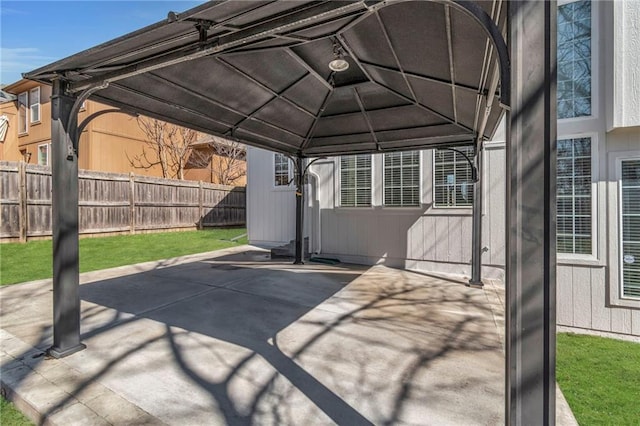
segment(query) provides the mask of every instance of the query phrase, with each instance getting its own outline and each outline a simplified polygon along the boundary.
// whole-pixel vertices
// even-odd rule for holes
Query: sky
[[[202,3],[201,1],[176,0],[172,1],[155,1],[151,0],[135,1],[122,0],[102,1],[91,0],[75,1],[32,1],[28,0],[14,1],[0,0],[0,84],[10,84],[21,79],[21,73],[27,72],[112,39],[165,19],[169,11],[181,12]]]

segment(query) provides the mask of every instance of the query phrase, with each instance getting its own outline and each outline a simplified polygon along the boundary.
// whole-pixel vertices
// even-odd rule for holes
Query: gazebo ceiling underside
[[[421,1],[391,2],[343,2],[239,1],[213,1],[166,20],[26,74],[26,78],[50,83],[56,78],[64,78],[77,96],[83,88],[108,80],[109,86],[94,93],[90,98],[117,107],[267,149],[303,156],[320,156],[471,144],[481,132],[484,138],[491,138],[502,115],[495,80],[499,70],[497,57],[486,33],[474,19],[453,3]],[[504,29],[506,7],[499,0],[477,2],[499,27]],[[337,43],[350,65],[346,72],[335,73],[328,68]],[[205,38],[197,26],[208,27]]]

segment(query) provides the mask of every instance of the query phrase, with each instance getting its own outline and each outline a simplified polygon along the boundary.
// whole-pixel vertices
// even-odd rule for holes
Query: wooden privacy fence
[[[125,233],[205,227],[240,226],[246,223],[246,188],[222,185],[120,174],[89,171],[79,171],[79,225],[81,234]],[[26,241],[29,237],[51,237],[51,193],[52,183],[51,168],[23,163],[0,161],[0,241]]]

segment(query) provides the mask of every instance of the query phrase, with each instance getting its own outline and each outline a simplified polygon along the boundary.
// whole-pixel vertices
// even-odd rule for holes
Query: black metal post
[[[295,164],[296,170],[296,230],[295,253],[295,259],[294,264],[303,264],[304,249],[303,248],[303,231],[304,209],[303,202],[304,204],[304,177],[305,171],[302,157],[297,155]]]
[[[483,249],[482,248],[482,215],[483,193],[483,167],[482,169],[483,144],[482,139],[478,139],[476,146],[476,160],[475,164],[476,172],[476,180],[474,184],[474,189],[472,227],[472,259],[471,278],[468,283],[470,287],[482,288],[484,285],[481,278],[481,269]]]
[[[506,216],[507,220],[506,273],[507,309],[506,316],[508,341],[506,347],[506,425],[555,425],[555,333],[556,225],[555,221],[556,123],[556,1],[516,0],[509,2],[510,47],[512,70],[512,108],[507,120],[507,191]]]
[[[53,309],[54,313],[53,344],[48,353],[59,359],[86,348],[80,341],[79,259],[78,190],[78,159],[71,141],[71,136],[74,132],[71,114],[75,98],[65,95],[66,83],[56,79],[53,84],[52,105],[52,219],[53,241]]]

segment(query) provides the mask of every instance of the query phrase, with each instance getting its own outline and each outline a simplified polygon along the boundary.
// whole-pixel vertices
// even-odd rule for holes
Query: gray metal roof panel
[[[57,75],[67,80],[73,89],[108,80],[110,85],[92,96],[100,101],[210,133],[270,149],[306,155],[422,148],[472,142],[481,122],[478,97],[485,95],[496,54],[489,55],[487,34],[453,2],[406,1],[374,2],[309,2],[228,0],[210,2],[161,22],[26,74],[27,78],[49,82]],[[492,135],[502,114],[496,94],[490,94],[491,109],[484,135]],[[326,64],[334,58],[334,45],[343,51],[350,66],[346,73],[332,73]],[[499,23],[504,21],[504,11],[498,12],[501,1],[479,2]],[[197,24],[210,27],[201,41]]]

